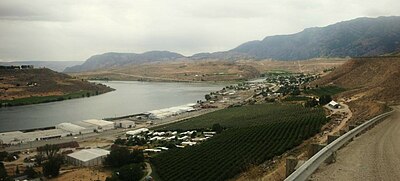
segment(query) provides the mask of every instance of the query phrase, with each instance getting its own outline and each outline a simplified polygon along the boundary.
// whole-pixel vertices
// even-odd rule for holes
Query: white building
[[[44,140],[48,139],[64,137],[69,135],[70,133],[64,130],[60,129],[49,129],[47,130],[42,130],[27,132],[16,131],[0,133],[0,139],[2,144],[6,144],[13,145],[23,143],[25,143],[38,140]]]
[[[150,130],[146,128],[141,128],[139,129],[134,130],[130,131],[128,131],[127,130],[126,135],[130,136],[134,136],[142,133],[147,132]]]
[[[337,108],[336,109],[340,108],[340,104],[332,100],[332,101],[328,103],[328,107],[329,106],[333,108]]]
[[[135,127],[135,123],[134,121],[124,120],[117,120],[113,122],[115,123],[114,124],[116,128],[133,128]]]
[[[26,139],[23,132],[19,131],[12,131],[10,132],[6,132],[0,133],[0,139],[1,144],[8,144],[13,145],[21,143],[27,141],[24,139]]]
[[[51,129],[47,130],[44,130],[28,132],[24,133],[24,136],[28,137],[32,141],[39,140],[43,140],[57,138],[65,137],[69,135],[70,133],[61,129]]]
[[[109,151],[102,149],[94,148],[96,149],[86,149],[75,152],[67,155],[67,161],[72,164],[78,166],[93,166],[102,165],[104,160],[110,152],[111,151]]]
[[[92,130],[94,133],[94,131],[98,131],[98,126],[96,125],[81,121],[75,121],[77,122],[73,122],[72,124],[80,126],[85,128],[88,129]]]
[[[107,130],[114,129],[114,122],[102,120],[92,119],[88,119],[90,120],[86,120],[75,122],[74,124],[84,127],[88,129],[93,129],[99,132],[105,131]]]
[[[168,117],[178,115],[187,112],[195,111],[194,106],[197,104],[188,104],[180,106],[179,106],[162,109],[150,111],[146,113],[148,114],[150,119],[163,119]]]
[[[68,132],[72,135],[85,134],[94,132],[93,131],[93,129],[87,128],[77,125],[70,123],[61,123],[57,125],[56,124],[56,128],[61,129]]]

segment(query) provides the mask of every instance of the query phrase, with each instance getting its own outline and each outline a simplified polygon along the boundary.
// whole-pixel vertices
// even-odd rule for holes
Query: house
[[[340,104],[332,100],[332,101],[328,103],[328,107],[329,106],[332,108],[339,109],[341,107]]]

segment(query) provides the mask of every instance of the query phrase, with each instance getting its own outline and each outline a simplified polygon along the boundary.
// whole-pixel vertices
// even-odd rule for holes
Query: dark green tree
[[[138,164],[129,164],[131,165],[126,165],[117,170],[118,174],[117,173],[118,177],[121,181],[139,181],[144,175],[144,173],[140,165]]]
[[[9,177],[8,178],[8,174],[7,173],[4,165],[3,162],[0,162],[0,181],[9,181],[13,180]]]
[[[125,145],[126,141],[126,140],[119,138],[117,138],[114,142],[114,144],[121,145]]]
[[[129,150],[126,147],[116,146],[114,147],[113,147],[109,154],[106,158],[105,160],[106,164],[111,166],[112,167],[116,168],[120,167],[129,163],[130,154]]]
[[[223,131],[223,127],[218,123],[214,124],[213,123],[212,130],[219,134],[220,133]]]
[[[42,149],[44,150],[42,150],[46,155],[48,159],[50,159],[54,157],[55,155],[56,157],[56,155],[60,149],[57,145],[50,144],[46,144]]]
[[[313,98],[314,99],[307,100],[305,103],[305,107],[314,107],[318,105],[318,101],[317,100]]]
[[[322,95],[319,100],[319,104],[322,105],[328,104],[328,103],[332,101],[332,97],[329,95]]]
[[[28,178],[32,179],[35,178],[36,178],[40,175],[32,168],[34,167],[27,167],[27,168],[24,172],[24,174],[28,176]]]
[[[59,175],[59,171],[63,162],[63,160],[61,156],[54,156],[51,158],[43,164],[43,174],[44,176],[49,178],[58,176]]]
[[[3,151],[1,152],[0,153],[0,161],[4,161],[6,157],[7,159],[8,156],[8,152],[4,151]]]
[[[128,164],[135,163],[140,163],[144,161],[144,157],[142,152],[138,150],[135,150],[131,152],[125,147],[121,147],[117,146],[113,148],[112,149],[110,153],[106,158],[105,160],[106,164],[112,167],[117,168]]]
[[[42,152],[38,152],[38,153],[35,157],[35,161],[37,165],[41,166],[43,161],[44,161],[44,157]]]
[[[16,167],[15,174],[18,175],[20,174],[20,171],[18,165]]]
[[[208,93],[207,95],[206,93],[205,98],[207,101],[212,99],[211,98],[211,97]]]

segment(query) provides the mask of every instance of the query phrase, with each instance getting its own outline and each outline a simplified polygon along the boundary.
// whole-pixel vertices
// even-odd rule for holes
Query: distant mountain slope
[[[9,105],[20,105],[38,103],[55,101],[56,100],[60,100],[96,95],[111,91],[114,89],[101,84],[91,83],[85,80],[72,77],[68,75],[50,70],[46,68],[37,68],[33,69],[0,69],[0,107],[5,103]]]
[[[318,84],[332,84],[349,89],[350,93],[359,94],[357,98],[361,98],[373,101],[381,101],[393,104],[400,104],[400,56],[383,56],[381,57],[361,58],[357,58],[349,61],[326,76],[316,82]]]
[[[313,83],[319,85],[336,85],[347,89],[348,90],[340,94],[334,99],[344,98],[342,99],[350,108],[353,115],[350,121],[352,125],[357,122],[362,122],[375,116],[387,110],[387,105],[396,105],[400,104],[400,56],[379,56],[381,57],[358,58],[354,58],[332,72]]]
[[[132,53],[106,53],[99,55],[95,55],[86,60],[82,65],[78,65],[71,67],[66,68],[64,72],[78,72],[87,71],[106,68],[115,67],[133,64],[145,63],[162,61],[174,60],[185,57],[182,55],[177,53],[165,51],[151,51],[140,54]]]
[[[271,36],[259,41],[251,41],[243,44],[234,49],[230,50],[229,52],[241,53],[257,59],[265,59],[292,60],[307,59],[319,57],[344,57],[349,56],[354,57],[379,55],[395,51],[400,50],[400,17],[381,17],[377,18],[360,18],[348,21],[338,23],[324,27],[310,28],[296,34],[286,35]]]
[[[335,57],[348,57],[373,56],[386,54],[390,54],[393,52],[400,51],[400,17],[391,17],[367,18],[360,18],[348,21],[338,23],[324,27],[309,28],[296,34],[271,36],[267,37],[260,41],[251,41],[243,44],[231,50],[211,53],[198,53],[186,58],[181,54],[165,51],[152,51],[141,54],[129,53],[107,53],[90,57],[84,64],[67,68],[64,72],[77,72],[90,71],[99,69],[110,68],[134,64],[175,60],[184,58],[190,60],[239,60],[256,59],[293,60],[302,60],[314,58]]]
[[[64,71],[65,68],[73,66],[82,64],[84,62],[82,61],[15,61],[11,62],[0,62],[0,65],[34,65],[34,67],[48,68],[55,71],[60,72]]]

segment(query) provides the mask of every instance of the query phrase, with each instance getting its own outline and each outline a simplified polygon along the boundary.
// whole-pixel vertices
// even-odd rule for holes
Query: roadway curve
[[[369,180],[400,180],[400,106],[393,108],[397,111],[393,115],[382,122],[375,127],[359,137],[342,149],[338,151],[336,163],[330,165],[322,166],[311,178],[311,180],[336,180],[341,181],[350,180],[354,181],[358,180],[362,181]]]

